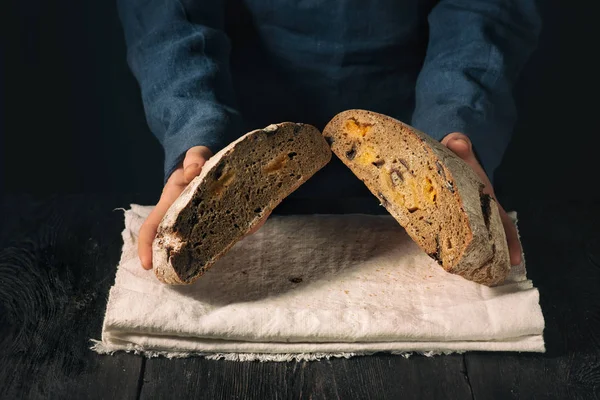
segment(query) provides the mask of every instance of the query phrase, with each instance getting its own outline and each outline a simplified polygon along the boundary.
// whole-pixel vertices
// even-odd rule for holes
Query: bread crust
[[[173,285],[192,284],[236,243],[263,221],[278,204],[330,161],[332,154],[329,146],[317,128],[309,125],[285,122],[250,132],[231,143],[208,160],[203,167],[200,175],[193,180],[171,206],[161,221],[153,245],[153,266],[157,278],[164,283]]]
[[[416,242],[447,271],[475,282],[489,286],[499,285],[510,272],[509,252],[498,206],[494,199],[482,193],[484,185],[472,168],[446,147],[426,134],[402,122],[384,115],[364,110],[349,110],[334,116],[322,133],[332,148],[333,153],[361,179],[373,194]],[[420,221],[428,221],[429,226]]]

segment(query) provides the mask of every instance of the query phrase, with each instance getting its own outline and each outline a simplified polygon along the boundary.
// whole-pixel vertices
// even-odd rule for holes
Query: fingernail
[[[451,140],[455,141],[459,141],[464,143],[468,145],[469,143],[465,138],[461,137],[456,137]]]
[[[468,151],[470,152],[472,148],[471,146],[471,142],[467,139],[463,137],[457,137],[459,138],[455,138],[454,140],[459,142],[463,144],[463,145],[467,147]]]

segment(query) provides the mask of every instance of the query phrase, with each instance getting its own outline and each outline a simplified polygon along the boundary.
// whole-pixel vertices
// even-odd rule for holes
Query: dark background
[[[36,0],[15,2],[9,12],[2,12],[4,44],[2,50],[3,94],[2,115],[4,188],[6,192],[36,194],[96,192],[145,193],[149,201],[159,195],[162,184],[162,150],[147,127],[137,85],[126,64],[124,43],[114,1]],[[587,6],[557,1],[540,1],[544,25],[538,49],[524,71],[516,92],[520,117],[513,140],[496,177],[499,194],[507,208],[514,208],[524,201],[598,200],[597,173],[597,75],[600,66],[595,53],[598,25],[594,21],[593,2],[586,2]]]
[[[496,181],[504,207],[519,210],[529,277],[536,284],[546,322],[547,354],[475,353],[428,358],[379,355],[312,363],[239,363],[215,362],[197,357],[183,360],[149,359],[123,354],[102,358],[89,350],[89,338],[99,338],[108,293],[121,252],[122,213],[109,211],[132,202],[149,204],[158,197],[162,184],[162,151],[146,126],[137,86],[126,65],[124,43],[113,0],[0,0],[0,190],[31,195],[0,198],[0,398],[168,398],[179,392],[182,398],[338,398],[411,398],[584,399],[600,397],[600,201],[598,179],[598,43],[599,24],[593,1],[541,0],[544,28],[538,49],[523,74],[516,92],[521,119]],[[51,195],[47,202],[36,199]]]

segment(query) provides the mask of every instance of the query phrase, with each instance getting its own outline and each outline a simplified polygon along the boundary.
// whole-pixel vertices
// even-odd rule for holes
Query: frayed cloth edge
[[[105,345],[102,341],[91,339],[93,345],[89,348],[98,354],[107,355],[112,355],[117,352],[131,353],[149,358],[164,357],[170,359],[174,358],[201,357],[211,360],[220,360],[244,362],[250,361],[269,362],[288,362],[319,361],[324,359],[339,358],[345,358],[347,359],[360,356],[366,356],[378,353],[397,355],[408,358],[415,354],[430,357],[441,355],[458,354],[462,354],[462,351],[399,351],[377,352],[351,352],[329,353],[217,353],[195,352],[178,352],[144,349],[131,343],[124,348]]]

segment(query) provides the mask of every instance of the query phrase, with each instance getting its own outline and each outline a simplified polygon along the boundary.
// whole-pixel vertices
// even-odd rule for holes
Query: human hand
[[[454,132],[444,137],[441,143],[456,154],[473,168],[485,185],[483,192],[490,195],[497,201],[491,183],[484,170],[476,158],[472,148],[472,144],[469,138],[462,133]],[[511,265],[518,265],[521,263],[522,251],[516,228],[514,224],[501,205],[498,203],[500,216],[505,230],[509,250]]]
[[[152,268],[152,244],[155,238],[159,224],[169,208],[193,179],[199,175],[205,162],[213,155],[210,149],[204,146],[195,146],[188,150],[183,161],[175,171],[171,175],[167,181],[163,190],[159,201],[156,206],[144,222],[140,230],[138,241],[138,255],[142,264],[143,268],[148,270]]]

